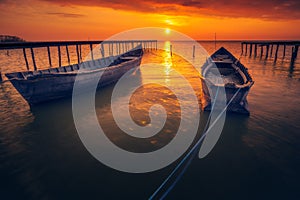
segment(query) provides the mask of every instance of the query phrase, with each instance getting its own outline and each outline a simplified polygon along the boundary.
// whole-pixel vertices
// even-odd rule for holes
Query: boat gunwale
[[[53,69],[59,69],[69,67],[74,65],[78,65],[79,67],[78,69],[71,71],[63,72],[41,73],[43,71],[47,71],[51,69],[43,69],[35,71],[26,71],[7,73],[4,75],[9,78],[7,79],[10,81],[16,80],[19,81],[30,81],[38,79],[45,78],[64,76],[72,76],[88,74],[95,73],[102,71],[111,70],[122,67],[122,66],[126,65],[131,62],[134,62],[142,58],[143,53],[142,52],[142,48],[137,47],[123,54],[122,54],[115,56],[111,56],[95,60],[91,60],[83,62],[78,64],[74,64],[60,67],[50,68]],[[83,66],[79,66],[92,62],[97,62],[101,60],[110,60],[111,58],[115,59],[113,60],[108,64],[105,64],[106,66],[99,68],[88,70],[81,70],[79,69]],[[134,56],[124,56],[124,55],[134,51],[136,50],[140,50],[141,51],[140,55]],[[119,63],[115,65],[110,65],[117,59],[124,59],[124,61]],[[26,77],[22,74],[24,73],[31,73],[35,72],[36,74],[31,75]],[[23,78],[17,76],[21,73],[23,77]],[[10,78],[9,77],[10,75],[15,76]]]
[[[222,46],[221,48],[211,55],[210,57],[202,67],[202,74],[200,78],[204,81],[206,82],[207,81],[212,85],[220,87],[231,88],[244,88],[249,87],[250,89],[254,83],[254,82],[246,67],[235,57],[226,49]],[[235,82],[231,84],[226,83],[222,84],[216,84],[211,81],[207,78],[205,76],[213,66],[219,70],[219,67],[216,65],[220,63],[231,64],[230,67],[239,73],[239,74],[243,80],[244,84],[239,84]],[[213,60],[220,51],[225,51],[226,55],[230,56],[229,57],[228,59],[221,61],[223,60]],[[233,62],[229,62],[228,60],[232,61]]]

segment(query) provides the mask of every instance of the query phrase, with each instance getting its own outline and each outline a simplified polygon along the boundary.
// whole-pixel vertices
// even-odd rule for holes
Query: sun
[[[171,31],[169,28],[166,28],[165,30],[165,34],[169,35]]]

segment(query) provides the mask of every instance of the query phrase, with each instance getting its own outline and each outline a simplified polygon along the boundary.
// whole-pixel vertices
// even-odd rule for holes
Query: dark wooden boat
[[[232,112],[250,115],[248,107],[247,96],[250,89],[254,83],[246,67],[227,50],[223,46],[212,55],[211,56],[202,67],[202,91],[203,89],[202,108],[204,110],[211,110],[212,104],[212,99],[210,93],[216,94],[217,87],[224,87],[226,95],[227,104],[230,103],[227,108],[227,111]]]
[[[84,88],[88,88],[93,81],[99,79],[100,74],[102,74],[100,81],[98,83],[98,88],[109,84],[115,82],[127,72],[138,67],[140,65],[143,53],[141,45],[123,54],[116,56],[112,56],[94,60],[87,61],[77,64],[61,67],[42,70],[18,72],[5,74],[8,79],[29,104],[33,105],[52,100],[68,97],[72,95],[74,83],[76,77],[76,81],[80,81],[80,87]]]

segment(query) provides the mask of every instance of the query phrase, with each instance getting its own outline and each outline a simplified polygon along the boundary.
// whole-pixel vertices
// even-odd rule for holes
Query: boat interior
[[[233,85],[240,86],[246,84],[250,81],[251,81],[240,68],[238,65],[238,61],[237,59],[234,63],[233,60],[227,55],[217,55],[213,57],[212,58],[212,64],[208,66],[206,71],[205,74],[206,78],[207,78],[213,83],[220,85],[220,84],[225,85]]]

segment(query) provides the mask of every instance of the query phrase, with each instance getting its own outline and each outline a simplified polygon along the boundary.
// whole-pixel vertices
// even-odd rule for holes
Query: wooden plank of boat
[[[93,80],[98,79],[100,74],[103,73],[97,87],[99,88],[117,81],[128,71],[136,68],[140,65],[143,53],[141,45],[140,45],[135,48],[123,54],[116,56],[112,56],[90,61],[86,61],[79,64],[70,65],[62,67],[52,68],[43,70],[18,72],[5,74],[8,79],[27,102],[31,105],[33,105],[48,101],[68,97],[72,95],[75,78],[80,82],[80,87],[84,88],[88,87]]]
[[[227,111],[237,113],[245,114],[249,115],[250,113],[248,107],[247,96],[251,87],[254,83],[246,67],[227,50],[223,46],[221,48],[211,55],[211,56],[202,67],[202,75],[201,79],[203,95],[202,102],[202,110],[211,110],[212,100],[210,93],[216,93],[217,87],[224,87],[226,93],[227,103],[232,99],[232,100],[227,109]]]

